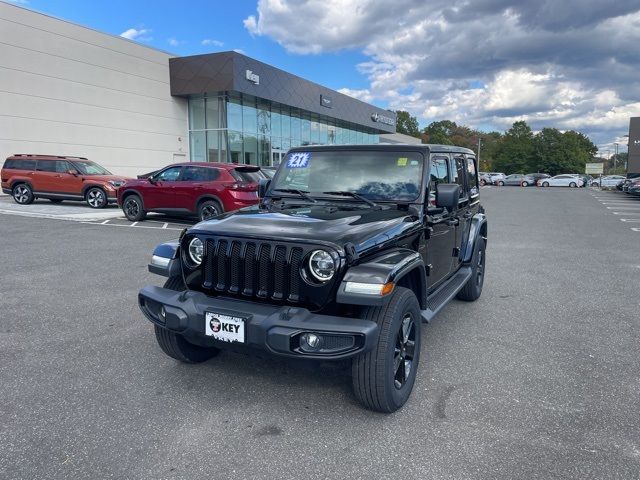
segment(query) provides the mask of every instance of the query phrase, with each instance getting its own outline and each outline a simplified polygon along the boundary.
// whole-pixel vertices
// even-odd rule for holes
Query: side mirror
[[[440,208],[446,208],[449,210],[453,210],[457,209],[458,204],[460,196],[460,186],[457,184],[438,184],[436,188],[436,206]]]
[[[259,181],[258,190],[258,194],[259,198],[264,198],[269,187],[271,182],[271,179],[262,179]]]
[[[157,184],[157,182],[154,178],[153,176],[150,176],[146,179],[148,180],[150,184],[155,185]]]
[[[65,172],[71,175],[76,176],[80,173],[75,169],[70,169]]]

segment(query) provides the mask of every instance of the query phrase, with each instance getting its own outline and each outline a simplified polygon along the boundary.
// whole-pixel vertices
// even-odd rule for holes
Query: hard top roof
[[[357,144],[335,145],[311,145],[295,147],[290,150],[295,151],[324,151],[331,150],[342,151],[353,150],[378,151],[413,151],[439,153],[460,153],[464,154],[475,155],[475,152],[467,148],[463,147],[449,145],[427,144],[380,143],[382,144],[365,144],[361,145]]]

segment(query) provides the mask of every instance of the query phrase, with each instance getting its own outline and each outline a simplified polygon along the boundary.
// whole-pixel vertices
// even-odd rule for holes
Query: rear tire
[[[122,209],[125,216],[128,220],[133,222],[142,221],[146,217],[146,213],[143,208],[142,199],[137,195],[133,194],[126,197],[123,202]]]
[[[223,213],[225,211],[218,202],[214,200],[205,200],[199,204],[198,209],[198,217],[200,221],[204,221],[215,217]]]
[[[570,188],[576,188],[577,184],[574,182],[572,182],[569,184]]]
[[[352,359],[352,378],[354,393],[362,405],[372,410],[387,413],[394,412],[403,406],[409,398],[414,384],[419,363],[420,349],[421,313],[417,298],[411,290],[397,286],[387,304],[379,307],[365,307],[362,318],[377,322],[379,330],[377,342],[373,350]]]
[[[498,181],[497,184],[498,182],[498,186],[504,186],[504,182],[502,181]]]
[[[190,343],[181,335],[170,331],[157,325],[154,325],[156,340],[162,351],[168,356],[184,363],[192,364],[204,362],[217,355],[220,351],[217,347],[203,347]],[[168,279],[164,284],[164,288],[177,291],[184,291],[186,288],[183,280],[181,276],[175,276]]]
[[[32,189],[28,184],[24,183],[20,183],[13,186],[12,191],[12,196],[15,202],[22,205],[32,204],[35,198]]]
[[[522,187],[528,187],[529,185],[527,181],[523,181],[522,183]]]
[[[543,182],[542,185],[544,187],[549,187],[549,183],[547,182]]]
[[[463,288],[457,293],[457,298],[464,301],[474,301],[478,299],[482,292],[484,277],[486,255],[485,254],[486,246],[484,238],[479,237],[476,241],[472,258],[472,274],[471,276]]]

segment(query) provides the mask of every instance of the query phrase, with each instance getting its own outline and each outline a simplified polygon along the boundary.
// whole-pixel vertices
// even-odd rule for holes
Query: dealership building
[[[225,52],[185,57],[177,57],[123,38],[103,33],[10,4],[0,2],[0,159],[18,153],[79,156],[90,158],[117,174],[134,175],[153,170],[170,163],[182,161],[218,161],[265,165],[278,164],[288,148],[310,144],[366,144],[409,140],[395,133],[395,113],[368,104],[235,52]]]

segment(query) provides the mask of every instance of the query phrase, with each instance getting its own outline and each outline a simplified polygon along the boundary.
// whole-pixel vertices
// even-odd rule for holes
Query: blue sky
[[[515,121],[526,120],[536,132],[547,126],[586,133],[604,153],[613,151],[613,142],[624,144],[630,116],[640,116],[640,50],[628,47],[640,43],[640,0],[613,2],[609,0],[495,0],[470,2],[466,0],[396,0],[390,3],[379,0],[198,0],[178,2],[165,1],[9,0],[14,3],[114,35],[128,34],[137,41],[181,56],[225,50],[240,50],[249,56],[375,105],[396,110],[406,110],[418,118],[421,127],[444,118],[476,129],[506,131]]]
[[[36,10],[104,32],[118,35],[130,29],[150,30],[136,39],[141,43],[179,55],[191,55],[218,51],[239,49],[249,56],[333,89],[347,87],[357,89],[366,88],[368,79],[357,71],[356,65],[368,58],[356,50],[343,51],[309,56],[291,53],[269,37],[251,35],[243,25],[243,20],[256,13],[256,1],[208,1],[200,0],[180,2],[164,1],[137,1],[115,0],[96,2],[81,0],[60,0],[54,1],[30,0],[24,7]],[[214,41],[207,45],[202,44],[203,40]],[[379,101],[377,105],[384,106],[385,101]],[[221,46],[214,42],[223,42]]]

